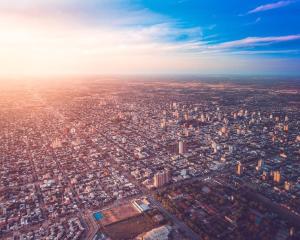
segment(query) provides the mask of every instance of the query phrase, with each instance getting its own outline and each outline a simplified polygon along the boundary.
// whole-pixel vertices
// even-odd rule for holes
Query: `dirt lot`
[[[113,224],[120,221],[125,220],[131,217],[133,217],[140,214],[132,205],[131,203],[127,203],[129,204],[124,204],[116,207],[101,211],[104,217],[103,218],[99,223],[100,224],[103,226],[107,226],[111,224]]]
[[[105,232],[114,240],[131,240],[138,235],[144,232],[150,231],[152,229],[156,227],[158,227],[158,225],[151,220],[151,218],[143,214],[136,216],[120,222],[105,227]]]

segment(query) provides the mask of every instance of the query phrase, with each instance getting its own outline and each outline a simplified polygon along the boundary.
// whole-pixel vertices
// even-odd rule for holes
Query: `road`
[[[187,237],[192,240],[199,240],[199,236],[188,227],[184,222],[179,220],[176,216],[172,214],[164,208],[160,202],[154,199],[152,195],[147,195],[148,199],[152,205],[153,205],[157,208],[165,215],[170,219],[172,220],[175,225],[185,233],[186,237]]]

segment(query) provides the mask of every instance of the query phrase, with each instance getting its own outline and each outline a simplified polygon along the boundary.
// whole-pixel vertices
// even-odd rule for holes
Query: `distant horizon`
[[[190,82],[208,84],[228,84],[247,85],[264,84],[270,86],[278,86],[278,88],[285,86],[289,88],[289,89],[300,85],[300,76],[289,76],[279,75],[275,76],[269,75],[251,75],[229,74],[225,75],[215,74],[208,74],[204,75],[196,74],[152,74],[144,75],[146,74],[108,75],[81,75],[47,76],[19,78],[4,78],[0,77],[0,89],[4,90],[7,89],[12,89],[16,87],[26,86],[33,87],[35,86],[46,87],[54,85],[58,87],[60,86],[73,85],[79,85],[83,83],[95,82],[105,82],[108,84],[112,83],[129,82],[135,83],[142,82],[140,83],[154,82],[163,84],[170,82]]]
[[[67,78],[65,79],[72,78],[96,78],[101,77],[99,78],[112,77],[119,78],[136,77],[155,78],[160,77],[165,78],[172,77],[185,78],[185,77],[189,78],[193,77],[200,78],[202,77],[221,78],[231,77],[238,78],[289,78],[293,79],[298,78],[300,79],[300,74],[255,74],[227,73],[223,74],[219,73],[210,73],[204,74],[198,73],[200,74],[194,73],[137,73],[128,73],[120,74],[116,73],[106,74],[90,74],[87,73],[83,74],[58,74],[38,75],[16,76],[0,76],[0,80],[9,79],[14,80],[23,79],[46,79],[51,78],[49,79]]]

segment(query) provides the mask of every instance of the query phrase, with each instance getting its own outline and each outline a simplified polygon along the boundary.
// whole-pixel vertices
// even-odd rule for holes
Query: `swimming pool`
[[[99,221],[103,219],[104,217],[102,213],[101,212],[97,212],[93,214],[94,217],[96,221]]]

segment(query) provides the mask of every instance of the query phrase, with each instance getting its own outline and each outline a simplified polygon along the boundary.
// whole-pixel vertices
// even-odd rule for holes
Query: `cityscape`
[[[0,0],[0,240],[300,240],[300,0],[253,0],[249,1],[231,0],[53,0]]]
[[[203,80],[182,79],[162,80],[154,78],[143,80],[137,79],[90,79],[88,83],[82,80],[72,81],[72,85],[67,81],[65,85],[45,84],[27,84],[1,94],[1,132],[0,231],[2,239],[299,239],[300,235],[300,177],[300,139],[299,82],[278,81],[261,84],[253,80],[243,81],[215,78]]]

